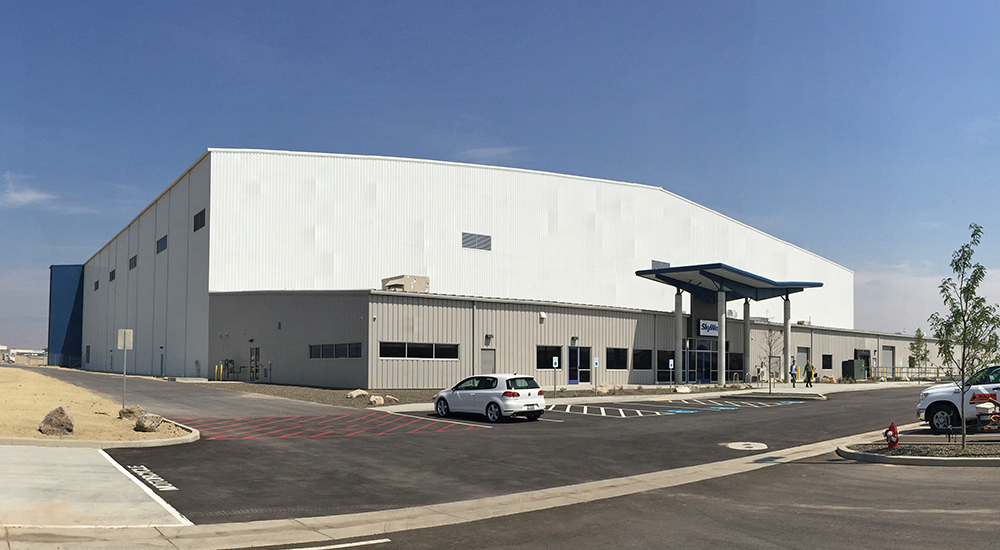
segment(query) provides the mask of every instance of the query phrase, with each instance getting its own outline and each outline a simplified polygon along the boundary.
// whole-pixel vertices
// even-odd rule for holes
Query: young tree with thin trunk
[[[924,370],[929,359],[929,350],[921,328],[917,328],[914,336],[914,340],[909,345],[911,366],[917,367],[921,376],[925,374]]]
[[[997,363],[999,342],[1000,314],[996,305],[987,304],[986,299],[978,294],[978,289],[986,274],[986,269],[973,259],[975,249],[980,243],[983,231],[981,225],[971,224],[971,240],[954,253],[950,263],[954,276],[942,280],[939,290],[947,310],[946,314],[934,313],[929,320],[933,334],[938,340],[939,353],[948,375],[958,386],[961,392],[959,412],[962,431],[962,447],[966,446],[966,422],[965,407],[969,376],[982,368]]]

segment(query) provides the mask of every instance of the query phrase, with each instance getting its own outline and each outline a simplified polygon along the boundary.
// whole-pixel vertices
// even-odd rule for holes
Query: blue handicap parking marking
[[[707,409],[714,410],[739,410],[740,408],[741,407],[725,406],[709,406],[711,407],[706,407]]]
[[[694,413],[699,412],[695,410],[685,409],[666,409],[661,411],[662,412],[672,413],[677,414],[681,414]]]
[[[779,404],[801,404],[805,403],[805,401],[778,401]]]

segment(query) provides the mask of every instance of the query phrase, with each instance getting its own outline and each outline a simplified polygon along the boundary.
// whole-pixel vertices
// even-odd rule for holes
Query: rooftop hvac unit
[[[425,293],[429,293],[429,278],[424,276],[401,275],[382,279],[382,290],[391,291]]]

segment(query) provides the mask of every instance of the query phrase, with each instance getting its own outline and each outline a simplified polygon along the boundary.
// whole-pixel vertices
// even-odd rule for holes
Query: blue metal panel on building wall
[[[48,364],[68,367],[81,367],[84,265],[56,265],[50,267],[49,323],[48,328]]]

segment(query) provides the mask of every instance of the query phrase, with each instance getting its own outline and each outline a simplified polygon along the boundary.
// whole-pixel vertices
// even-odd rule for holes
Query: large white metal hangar
[[[844,267],[657,187],[519,169],[401,158],[259,150],[209,149],[85,264],[51,267],[50,362],[96,371],[122,372],[124,354],[116,349],[118,328],[134,330],[134,348],[128,355],[128,372],[142,375],[236,379],[323,387],[440,388],[472,373],[509,372],[535,374],[543,384],[585,387],[595,384],[718,383],[721,363],[727,380],[757,376],[762,365],[779,365],[780,377],[787,377],[787,358],[811,359],[822,375],[842,377],[841,362],[860,358],[867,369],[905,367],[910,337],[854,331],[853,273]]]

